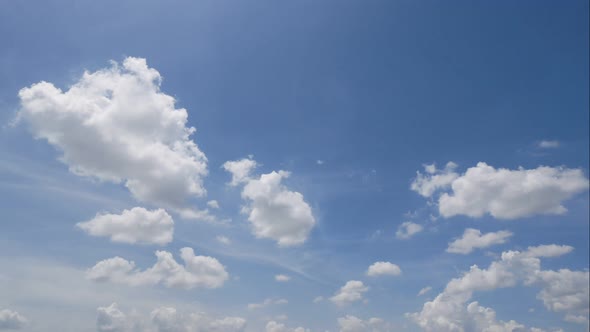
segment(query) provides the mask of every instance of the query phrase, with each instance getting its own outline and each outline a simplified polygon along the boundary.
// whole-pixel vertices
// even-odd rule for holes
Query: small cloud
[[[258,303],[251,303],[247,305],[248,310],[253,310],[263,308],[272,305],[279,305],[286,304],[289,302],[285,299],[277,299],[275,300],[268,298],[263,301],[264,302]]]
[[[227,237],[225,236],[221,236],[221,235],[216,237],[216,240],[220,243],[227,245],[231,244],[231,240]]]
[[[423,226],[420,225],[412,222],[404,222],[399,226],[395,236],[399,239],[408,239],[412,237],[414,235],[422,231],[423,231]]]
[[[421,296],[426,294],[427,293],[432,290],[432,287],[428,286],[423,288],[418,292],[417,296]]]
[[[211,200],[207,202],[207,206],[211,207],[209,208],[219,209],[219,203],[215,200]]]
[[[322,296],[318,296],[313,299],[313,303],[318,303],[323,301],[324,299],[324,297]]]
[[[275,280],[279,282],[288,282],[291,278],[290,276],[282,274],[278,274],[280,275],[275,275]]]
[[[319,159],[315,162],[319,165],[323,165],[325,162],[323,160],[319,160]]]
[[[539,148],[548,149],[558,148],[560,146],[560,142],[556,140],[543,140],[539,142],[538,145]]]
[[[372,277],[385,275],[392,276],[397,276],[401,274],[401,270],[398,265],[388,262],[376,262],[370,266],[365,274]]]

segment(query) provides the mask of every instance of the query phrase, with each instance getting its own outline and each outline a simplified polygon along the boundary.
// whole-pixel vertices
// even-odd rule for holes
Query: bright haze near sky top
[[[375,332],[406,331],[463,332],[492,331],[589,331],[589,1],[304,1],[21,1],[0,1],[0,253],[0,331],[127,332]]]

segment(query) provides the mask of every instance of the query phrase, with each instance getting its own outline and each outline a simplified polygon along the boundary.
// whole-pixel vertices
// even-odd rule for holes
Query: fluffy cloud
[[[256,161],[248,158],[235,161],[228,161],[223,164],[223,168],[227,171],[232,174],[232,179],[230,183],[228,183],[232,186],[236,186],[248,182],[250,179],[250,174],[257,166]]]
[[[450,253],[463,254],[468,254],[477,249],[486,248],[495,245],[505,243],[509,237],[513,235],[511,232],[507,231],[490,232],[482,235],[481,231],[476,229],[467,228],[461,237],[450,243],[446,251]]]
[[[98,215],[90,221],[78,223],[76,226],[93,236],[108,236],[113,242],[151,244],[165,245],[173,240],[174,224],[171,216],[164,209],[159,209],[151,211],[140,207],[136,207],[129,210],[125,210],[120,214],[106,214]]]
[[[119,309],[117,303],[113,303],[107,307],[101,307],[97,308],[97,319],[96,324],[98,332],[122,332],[128,329],[128,324],[126,315],[121,311]]]
[[[156,251],[157,262],[150,268],[143,271],[136,269],[134,263],[119,257],[110,258],[99,262],[87,271],[87,278],[99,282],[109,282],[127,284],[133,286],[163,284],[167,287],[190,289],[197,287],[210,288],[217,288],[222,286],[229,276],[224,267],[217,259],[206,256],[195,256],[193,249],[189,248],[182,248],[180,251],[184,266],[177,263],[170,252],[162,251]]]
[[[245,184],[241,195],[243,199],[248,201],[249,205],[243,208],[243,212],[248,214],[248,220],[251,224],[254,235],[259,238],[269,238],[275,240],[282,247],[301,245],[306,241],[311,230],[315,226],[316,222],[309,205],[305,202],[302,194],[289,190],[281,183],[283,179],[288,177],[290,173],[285,171],[273,172],[262,175],[258,178],[251,178],[249,174],[256,164],[252,159],[244,159],[239,161],[226,162],[223,167],[232,173],[232,185]]]
[[[2,309],[0,312],[0,330],[4,329],[7,330],[15,330],[22,329],[27,323],[27,319],[23,316],[17,312],[7,309]]]
[[[380,276],[382,275],[397,276],[401,274],[401,270],[398,265],[388,262],[376,262],[370,266],[369,267],[366,273],[369,276]]]
[[[460,176],[451,171],[445,170],[448,182],[440,180],[438,171],[424,175],[419,173],[417,178],[412,185],[412,189],[426,197],[432,196],[436,191],[443,190],[450,187],[451,191],[442,193],[438,200],[439,213],[446,218],[458,215],[464,215],[475,218],[488,214],[499,219],[513,219],[531,216],[537,214],[564,214],[567,210],[561,203],[582,192],[588,190],[589,184],[588,180],[580,169],[555,168],[543,166],[533,169],[520,168],[515,170],[503,169],[497,169],[484,163],[480,162]]]
[[[338,306],[341,306],[362,300],[364,293],[368,291],[369,288],[360,281],[352,280],[347,282],[346,283],[334,296],[329,299]]]
[[[500,260],[492,262],[487,269],[481,269],[475,265],[461,277],[453,279],[449,282],[444,290],[433,300],[425,303],[421,312],[406,315],[426,331],[505,331],[524,330],[524,326],[513,321],[505,322],[496,320],[495,313],[492,309],[479,306],[477,302],[468,303],[475,291],[488,291],[500,288],[513,287],[520,283],[526,286],[540,286],[541,290],[538,296],[549,310],[563,312],[567,315],[580,315],[588,313],[588,287],[589,277],[588,272],[562,270],[556,271],[542,270],[540,264],[540,257],[552,257],[572,251],[570,246],[550,246],[532,247],[523,252],[515,251],[507,251],[502,253]]]
[[[341,332],[385,332],[394,331],[391,325],[380,318],[374,317],[367,320],[366,321],[351,315],[346,315],[348,316],[338,318],[337,321]]]
[[[411,184],[411,189],[424,197],[431,197],[436,191],[448,188],[451,184],[459,175],[454,171],[458,165],[449,161],[443,170],[438,170],[434,164],[424,166],[426,174],[423,174],[417,171],[417,176]]]
[[[99,307],[97,310],[97,332],[131,332],[135,331],[150,332],[239,332],[244,331],[246,324],[246,320],[240,317],[226,317],[217,319],[200,312],[194,313],[186,313],[178,312],[176,308],[170,307],[162,307],[154,309],[148,317],[138,313],[127,315],[122,312],[115,303],[107,307]]]
[[[266,324],[265,331],[266,332],[310,332],[310,330],[302,327],[293,328],[289,328],[283,324],[282,323],[278,323],[274,321],[270,321]]]
[[[275,275],[275,280],[279,282],[286,282],[290,281],[291,277],[287,275],[279,274],[280,275]]]
[[[398,228],[396,232],[396,237],[399,239],[408,239],[412,237],[414,235],[422,231],[424,227],[420,225],[415,223],[411,222],[408,221],[401,224]]]
[[[67,164],[73,173],[115,183],[124,183],[136,199],[159,206],[188,212],[187,201],[190,197],[204,196],[206,192],[201,179],[207,175],[207,158],[190,137],[195,131],[194,127],[187,127],[188,112],[184,109],[176,109],[174,98],[160,91],[161,77],[157,70],[148,67],[145,59],[129,57],[123,61],[122,67],[113,62],[111,67],[92,72],[85,72],[78,82],[64,92],[48,82],[41,82],[20,90],[19,95],[21,103],[19,118],[27,123],[36,138],[45,140],[61,152],[60,160]],[[207,217],[202,213],[185,213],[186,216]]]

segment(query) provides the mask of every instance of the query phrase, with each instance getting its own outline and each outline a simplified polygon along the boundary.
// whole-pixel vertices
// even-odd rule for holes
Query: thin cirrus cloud
[[[351,303],[359,301],[363,299],[363,294],[367,292],[370,289],[361,282],[363,281],[351,280],[346,282],[346,284],[340,288],[338,292],[333,296],[330,299],[333,303],[339,306],[343,306]]]
[[[142,331],[174,331],[183,332],[187,331],[210,332],[239,332],[244,331],[246,324],[246,319],[239,317],[227,317],[219,318],[200,312],[182,312],[173,307],[159,307],[151,311],[149,315],[142,313],[134,312],[131,314],[123,312],[116,303],[112,303],[111,305],[97,308],[97,317],[96,324],[98,332],[129,332],[141,330]]]
[[[367,276],[375,277],[380,276],[399,276],[402,272],[399,266],[395,264],[388,262],[376,262],[370,266],[366,272]]]
[[[589,181],[581,169],[570,169],[562,167],[551,167],[543,166],[533,169],[520,168],[513,170],[501,168],[497,169],[481,161],[474,167],[468,168],[464,174],[459,174],[454,171],[455,167],[448,167],[441,171],[426,167],[426,174],[418,173],[410,188],[426,198],[433,197],[435,193],[442,192],[438,199],[438,211],[445,218],[460,215],[478,218],[488,214],[498,219],[514,219],[541,214],[564,214],[567,210],[562,203],[580,193],[587,191],[589,187]]]
[[[263,301],[259,303],[249,303],[247,306],[248,309],[251,310],[259,309],[267,307],[273,305],[283,305],[288,303],[288,300],[284,299],[274,299],[268,298]]]
[[[19,95],[21,106],[17,118],[28,125],[34,137],[45,140],[61,153],[60,160],[67,164],[72,173],[114,183],[124,183],[134,197],[140,201],[177,211],[187,218],[211,220],[209,213],[189,207],[188,200],[192,197],[200,197],[206,194],[202,179],[208,174],[206,156],[191,138],[195,131],[195,127],[187,127],[188,113],[184,108],[175,108],[175,98],[160,91],[161,77],[158,71],[148,66],[144,58],[127,57],[121,66],[114,61],[110,67],[93,72],[85,72],[79,80],[65,92],[50,83],[42,81],[20,90]]]
[[[172,217],[163,209],[159,209],[150,211],[140,207],[136,207],[129,210],[125,210],[120,214],[100,214],[88,221],[76,224],[76,226],[89,234],[93,236],[101,236],[110,237],[111,241],[132,244],[151,244],[164,245],[169,243],[173,240],[174,224]]]
[[[514,235],[513,233],[505,230],[501,231],[482,234],[480,230],[469,228],[464,231],[462,236],[450,243],[446,251],[450,253],[461,254],[468,254],[477,249],[481,249],[500,244],[506,243],[509,238]]]
[[[253,159],[243,159],[236,161],[228,161],[223,165],[224,169],[232,174],[230,185],[235,186],[240,184],[244,185],[241,195],[249,204],[243,208],[242,212],[248,215],[248,220],[251,225],[252,233],[258,238],[268,238],[276,241],[280,247],[288,247],[301,245],[306,241],[316,221],[309,206],[301,193],[289,190],[282,184],[282,180],[290,176],[289,172],[281,171],[264,174],[257,178],[253,178],[250,174],[257,164]]]
[[[512,320],[508,321],[497,320],[493,309],[480,306],[477,302],[468,303],[472,297],[474,292],[481,291],[490,291],[500,288],[514,287],[520,284],[527,286],[536,286],[542,289],[536,297],[541,300],[548,310],[562,313],[573,321],[589,312],[588,296],[589,273],[585,271],[572,271],[568,269],[562,269],[555,271],[541,269],[541,258],[556,257],[570,252],[574,249],[570,246],[548,245],[536,247],[530,247],[525,251],[507,251],[503,252],[500,259],[491,263],[487,269],[481,269],[476,265],[472,266],[462,277],[453,279],[448,283],[443,291],[434,299],[425,303],[421,312],[405,314],[425,331],[482,331],[486,330],[511,331],[515,329],[525,329],[524,325]],[[582,323],[588,323],[586,318]]]
[[[19,330],[23,328],[27,325],[28,321],[24,316],[17,312],[9,309],[2,309],[0,312],[0,330]]]
[[[193,288],[217,288],[222,286],[229,276],[225,268],[217,259],[207,256],[196,256],[192,248],[185,248],[180,250],[182,260],[184,261],[184,265],[177,263],[172,254],[166,251],[156,251],[157,262],[152,267],[142,271],[137,269],[134,262],[126,260],[120,257],[115,257],[101,261],[87,271],[86,276],[88,279],[99,282],[109,282],[129,285],[132,286],[140,286],[162,284],[170,288],[192,289]]]

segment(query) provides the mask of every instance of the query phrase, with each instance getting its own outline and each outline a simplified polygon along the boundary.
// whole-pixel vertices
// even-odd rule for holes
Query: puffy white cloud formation
[[[248,158],[239,160],[235,161],[228,161],[223,164],[223,168],[227,171],[232,174],[232,179],[229,184],[232,186],[237,186],[244,183],[248,182],[250,179],[251,172],[258,166],[255,160]]]
[[[341,332],[388,332],[393,331],[393,327],[382,319],[380,318],[374,317],[367,320],[363,320],[354,316],[350,315],[346,315],[345,317],[341,317],[337,319],[338,324]]]
[[[114,303],[107,307],[99,307],[97,310],[97,332],[133,332],[137,331],[146,332],[239,332],[244,331],[246,324],[246,320],[240,317],[234,317],[214,318],[201,312],[191,313],[186,313],[178,312],[176,308],[170,307],[162,307],[154,309],[148,317],[137,313],[126,315],[118,308],[117,304]]]
[[[396,237],[399,239],[408,239],[420,232],[423,231],[423,226],[420,225],[415,223],[411,222],[408,221],[401,224],[398,228],[396,232]]]
[[[21,329],[26,326],[27,322],[26,318],[17,312],[7,309],[2,309],[0,312],[0,330],[4,329],[7,330],[16,330]]]
[[[286,282],[290,281],[291,277],[287,275],[281,274],[277,275],[275,275],[275,280],[279,282]]]
[[[477,331],[525,331],[524,326],[513,321],[505,322],[496,320],[495,313],[492,309],[479,306],[477,302],[468,303],[475,291],[490,291],[498,288],[515,287],[519,282],[527,286],[539,286],[541,290],[538,296],[549,310],[563,312],[567,315],[588,315],[589,308],[588,299],[589,293],[588,288],[589,272],[563,270],[555,271],[541,270],[540,257],[553,257],[569,252],[574,248],[567,246],[551,246],[532,247],[523,252],[515,251],[507,251],[502,253],[500,260],[492,262],[487,269],[481,269],[475,265],[461,277],[453,279],[449,282],[444,290],[433,300],[425,303],[421,312],[406,315],[426,331],[458,331],[462,332]]]
[[[289,328],[283,324],[274,321],[270,321],[266,324],[265,328],[265,332],[310,332],[310,330],[302,327],[293,328]]]
[[[450,243],[446,251],[450,253],[463,254],[470,254],[473,250],[485,248],[495,245],[505,243],[509,237],[513,235],[511,232],[507,231],[490,232],[482,235],[481,231],[476,229],[467,228],[461,237]]]
[[[160,91],[161,77],[157,70],[148,67],[145,59],[129,57],[123,61],[122,67],[113,62],[111,67],[92,72],[85,72],[78,82],[64,92],[48,82],[41,82],[20,90],[19,94],[21,105],[18,118],[28,123],[35,138],[45,140],[62,153],[60,159],[69,166],[70,171],[81,176],[87,176],[116,183],[124,183],[136,199],[162,207],[185,211],[183,215],[206,218],[207,213],[191,213],[186,201],[191,197],[205,195],[202,178],[207,175],[207,158],[190,137],[195,131],[194,127],[187,127],[188,112],[184,109],[175,109],[175,98]]]
[[[142,271],[135,268],[135,263],[124,259],[120,257],[115,257],[98,262],[95,266],[89,269],[86,274],[88,279],[100,282],[109,282],[125,284],[133,286],[164,284],[167,287],[190,289],[197,287],[208,288],[217,288],[222,286],[229,276],[224,267],[217,259],[206,256],[195,256],[194,252],[192,248],[185,247],[180,250],[182,260],[184,261],[184,265],[181,265],[176,262],[171,253],[164,251],[156,251],[157,262],[150,268]]]
[[[397,276],[401,274],[401,270],[398,265],[388,262],[376,262],[369,267],[366,273],[369,276],[383,276],[381,275]]]
[[[277,241],[279,246],[284,247],[301,245],[305,242],[316,223],[310,207],[305,201],[301,193],[288,190],[281,182],[291,174],[289,172],[281,171],[264,174],[257,178],[250,177],[250,172],[256,165],[255,161],[248,159],[226,162],[223,167],[232,174],[232,185],[245,184],[241,194],[243,199],[249,201],[249,205],[243,208],[243,212],[248,214],[248,220],[251,224],[253,234],[259,238],[269,238]]]
[[[125,210],[120,214],[100,214],[89,221],[78,223],[76,226],[93,236],[108,236],[113,242],[151,244],[165,245],[173,240],[174,224],[172,217],[163,209],[159,209],[150,211],[140,207],[136,207],[129,210]]]
[[[360,281],[353,280],[346,282],[334,296],[329,299],[337,305],[340,306],[346,305],[363,299],[363,294],[368,291],[369,288]]]
[[[411,189],[424,197],[431,197],[436,191],[448,188],[459,175],[454,171],[458,165],[449,161],[443,170],[438,170],[434,164],[426,165],[424,166],[426,174],[423,174],[417,171],[417,176],[411,184]]]
[[[128,328],[127,316],[123,312],[119,310],[117,303],[113,303],[107,307],[101,307],[97,308],[97,319],[96,324],[98,332],[122,332],[127,330]]]
[[[513,219],[531,216],[537,214],[564,214],[567,210],[561,202],[589,189],[589,183],[582,170],[559,167],[551,167],[541,166],[535,169],[528,169],[520,168],[512,170],[502,168],[497,169],[480,161],[476,166],[468,169],[464,174],[459,175],[447,169],[443,172],[446,181],[442,181],[437,171],[423,175],[419,173],[411,188],[423,196],[430,197],[436,192],[450,188],[450,192],[443,192],[438,199],[439,213],[444,217],[451,217],[457,215],[464,215],[475,218],[488,214],[499,219]]]

